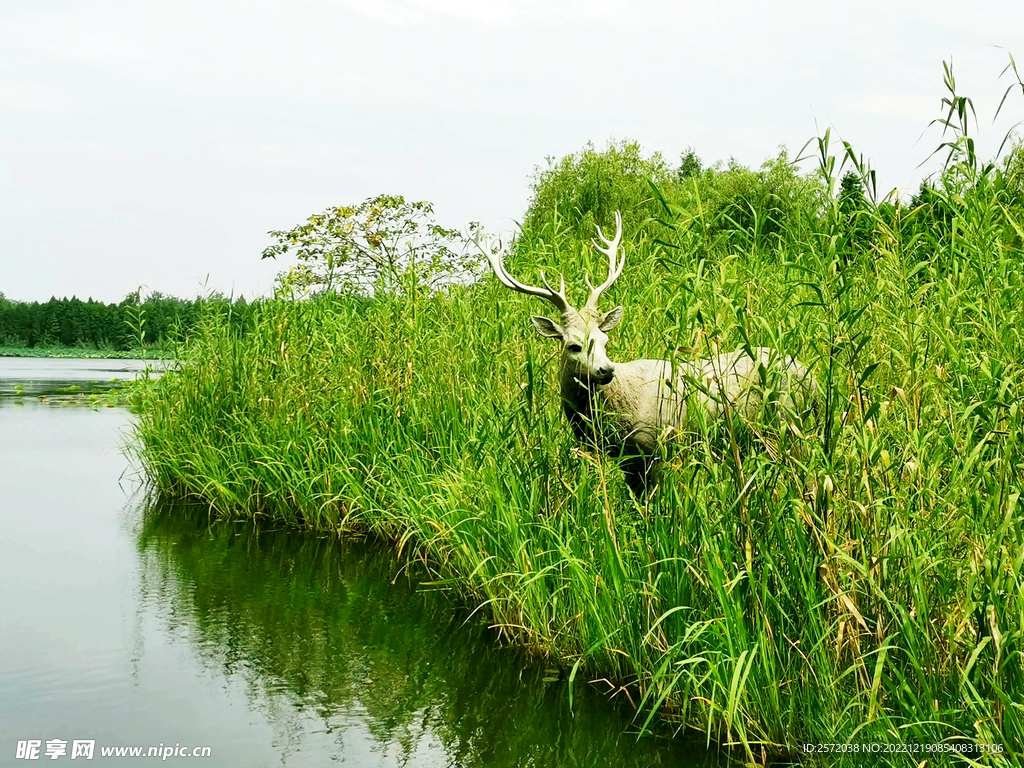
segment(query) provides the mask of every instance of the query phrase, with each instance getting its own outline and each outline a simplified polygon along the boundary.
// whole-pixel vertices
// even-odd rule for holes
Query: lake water
[[[39,759],[58,766],[93,741],[91,765],[133,765],[150,761],[102,755],[110,747],[177,749],[209,746],[209,756],[198,759],[170,754],[165,762],[220,766],[488,766],[711,766],[720,762],[679,738],[636,738],[630,707],[578,682],[571,710],[565,675],[513,649],[499,649],[480,615],[472,618],[448,596],[419,585],[420,576],[378,545],[352,544],[301,532],[210,521],[205,510],[145,500],[122,446],[130,434],[132,416],[122,408],[70,406],[44,396],[74,383],[130,377],[140,366],[134,361],[0,360],[0,685],[0,765],[25,765],[36,740]],[[48,741],[59,754],[56,760],[47,760]]]
[[[164,361],[149,361],[126,359],[27,358],[0,357],[0,398],[19,395],[32,396],[45,396],[78,393],[98,393],[106,391],[124,381],[132,380],[148,368],[152,371],[162,369]]]

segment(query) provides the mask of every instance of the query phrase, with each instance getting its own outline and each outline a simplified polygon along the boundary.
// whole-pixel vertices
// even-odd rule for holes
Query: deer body
[[[793,358],[780,359],[778,353],[768,347],[754,348],[752,357],[742,350],[694,362],[677,362],[674,367],[669,361],[644,359],[614,365],[614,378],[606,384],[585,383],[562,367],[560,386],[564,412],[579,440],[593,439],[597,424],[603,449],[623,458],[628,483],[637,493],[646,487],[652,464],[664,439],[673,432],[679,435],[689,432],[694,409],[701,408],[710,421],[724,421],[726,409],[732,409],[737,418],[750,422],[757,422],[764,412],[766,392],[770,392],[775,402],[786,415],[798,418],[810,409],[816,385],[808,369]],[[762,385],[763,373],[767,386]]]
[[[549,300],[561,311],[560,322],[534,315],[532,321],[540,335],[562,341],[560,389],[564,413],[581,441],[598,437],[603,450],[622,456],[629,486],[638,494],[646,488],[649,471],[667,433],[686,433],[691,410],[699,407],[710,420],[723,420],[729,412],[744,420],[757,421],[770,401],[787,418],[801,419],[812,405],[819,388],[805,365],[764,346],[689,362],[643,359],[614,364],[606,355],[607,333],[622,321],[621,305],[604,314],[596,307],[601,294],[621,273],[625,259],[618,256],[622,217],[616,213],[617,235],[610,241],[597,229],[606,247],[594,246],[609,257],[609,277],[596,289],[585,279],[591,293],[585,305],[577,311],[566,300],[564,279],[558,292],[551,288],[542,274],[543,289],[520,283],[506,271],[501,253],[496,253],[476,235],[475,240],[489,260],[500,282],[513,290]]]

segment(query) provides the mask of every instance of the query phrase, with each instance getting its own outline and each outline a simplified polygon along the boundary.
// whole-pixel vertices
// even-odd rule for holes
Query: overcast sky
[[[15,300],[42,300],[66,294],[115,301],[138,286],[187,297],[206,289],[250,296],[268,292],[283,263],[259,261],[270,229],[288,229],[318,210],[385,193],[433,201],[439,223],[454,228],[479,219],[493,231],[510,230],[526,208],[531,172],[547,158],[629,137],[674,163],[689,145],[708,163],[732,157],[755,168],[784,143],[793,153],[829,126],[873,162],[882,188],[912,191],[930,168],[917,168],[939,141],[937,130],[924,132],[943,98],[942,61],[953,58],[959,91],[974,98],[980,125],[980,154],[993,155],[1009,125],[1024,117],[1024,97],[1012,95],[997,125],[991,119],[1009,79],[998,79],[1011,51],[1024,64],[1024,2],[736,2],[711,5],[681,2],[421,0],[349,0],[149,3],[88,0],[69,2],[0,0],[0,292]]]

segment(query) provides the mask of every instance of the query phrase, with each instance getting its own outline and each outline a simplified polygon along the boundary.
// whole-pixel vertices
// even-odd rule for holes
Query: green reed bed
[[[541,308],[492,280],[435,293],[407,290],[369,300],[324,295],[306,301],[278,298],[253,307],[252,327],[243,335],[221,315],[207,315],[171,372],[138,396],[137,451],[157,489],[171,496],[204,500],[221,517],[283,520],[302,528],[379,534],[426,561],[436,576],[472,604],[483,605],[503,637],[562,661],[576,680],[604,679],[637,707],[640,725],[662,716],[739,748],[748,760],[801,753],[804,742],[926,751],[837,754],[805,758],[825,765],[936,765],[960,759],[930,750],[981,744],[1001,752],[966,752],[979,765],[1020,765],[1024,731],[1022,437],[1024,255],[1021,217],[996,175],[962,167],[938,189],[948,214],[866,203],[852,215],[841,210],[826,164],[821,196],[785,230],[767,238],[756,230],[712,231],[692,190],[666,200],[662,222],[627,229],[627,269],[606,300],[626,306],[624,325],[613,336],[612,359],[676,355],[681,359],[749,345],[776,347],[809,363],[823,387],[821,413],[803,439],[695,424],[695,436],[667,449],[662,487],[642,503],[630,496],[615,460],[572,438],[557,403],[557,350],[531,334],[528,317]],[[519,238],[511,271],[531,282],[540,266],[573,279],[602,271],[584,238],[554,215]]]

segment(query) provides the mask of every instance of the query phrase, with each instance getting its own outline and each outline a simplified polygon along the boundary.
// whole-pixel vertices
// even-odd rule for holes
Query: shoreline
[[[0,346],[0,357],[35,359],[53,358],[58,359],[121,359],[144,360],[174,360],[174,355],[155,350],[146,350],[142,353],[134,351],[100,350],[81,349],[72,347],[40,348],[4,347]]]

